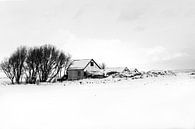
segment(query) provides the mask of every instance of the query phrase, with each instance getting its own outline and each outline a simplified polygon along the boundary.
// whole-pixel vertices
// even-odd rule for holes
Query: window
[[[94,66],[94,62],[90,62],[90,65],[93,66]]]

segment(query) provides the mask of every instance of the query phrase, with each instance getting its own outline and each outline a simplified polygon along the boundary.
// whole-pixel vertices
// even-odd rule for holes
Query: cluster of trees
[[[44,46],[28,48],[24,46],[23,47],[19,47],[8,59],[6,59],[0,64],[2,69],[8,78],[10,79],[12,84],[16,83],[18,84],[22,82],[33,84],[40,82],[52,82],[58,78],[62,78],[66,74],[66,70],[69,64],[70,64],[71,57],[68,53],[67,55],[62,51],[59,50],[55,47],[51,45],[42,45]]]

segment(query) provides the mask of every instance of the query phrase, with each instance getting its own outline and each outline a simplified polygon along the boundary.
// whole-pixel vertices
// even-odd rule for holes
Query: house
[[[137,68],[133,68],[129,69],[130,71],[130,73],[140,73]]]
[[[79,60],[73,60],[69,66],[67,70],[68,78],[68,80],[75,80],[82,79],[95,75],[100,75],[102,74],[103,76],[103,73],[99,65],[92,59],[81,59]]]
[[[106,68],[105,71],[106,75],[109,75],[107,76],[117,73],[121,73],[128,72],[129,74],[130,70],[126,67],[109,67],[111,68]]]
[[[137,70],[139,69],[133,68],[129,69],[128,67],[109,67],[111,68],[106,68],[105,71],[106,75],[109,76],[113,74],[120,73],[128,75],[137,74],[141,73]]]

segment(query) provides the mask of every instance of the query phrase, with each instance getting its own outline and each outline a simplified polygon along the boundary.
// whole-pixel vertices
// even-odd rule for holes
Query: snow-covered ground
[[[7,85],[6,78],[1,78],[0,85],[0,129],[195,129],[195,78],[186,74],[179,74],[176,76],[171,76],[141,79],[133,80],[117,79],[110,81],[109,79],[105,80],[87,80],[79,81],[48,84],[34,85]]]

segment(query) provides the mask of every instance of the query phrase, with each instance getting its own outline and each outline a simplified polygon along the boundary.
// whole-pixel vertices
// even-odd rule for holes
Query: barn
[[[102,71],[99,65],[92,59],[82,59],[78,60],[73,60],[69,66],[67,70],[68,78],[68,80],[77,80],[86,78],[90,76],[91,74],[96,75],[101,75],[102,73]]]

